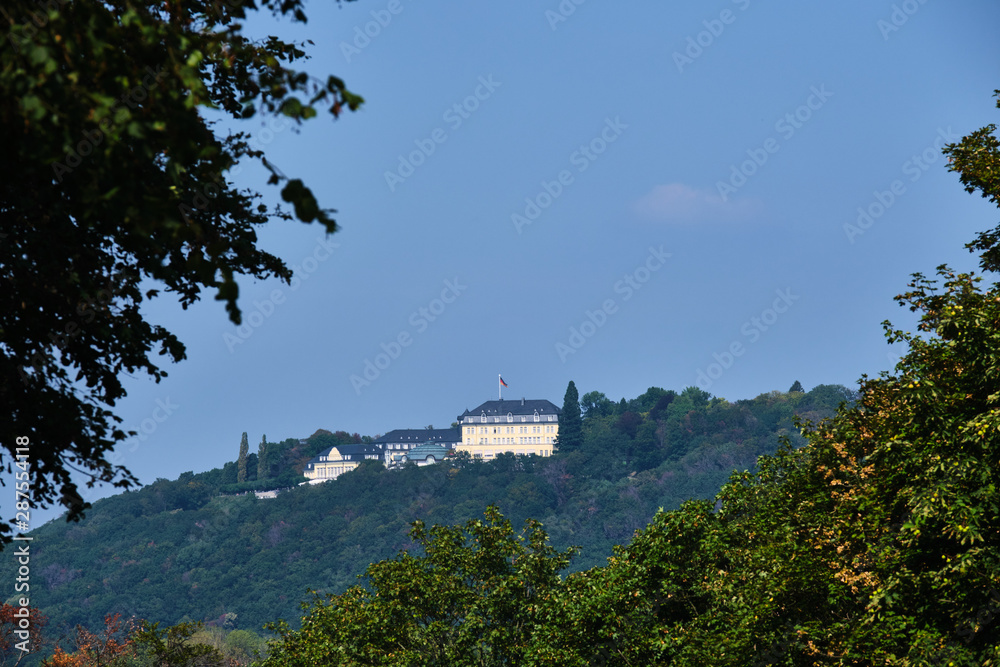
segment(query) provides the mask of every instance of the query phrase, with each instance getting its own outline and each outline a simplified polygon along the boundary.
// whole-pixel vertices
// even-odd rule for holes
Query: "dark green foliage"
[[[183,623],[161,630],[158,623],[144,622],[142,626],[131,638],[135,644],[136,654],[139,664],[160,667],[212,667],[223,663],[223,655],[216,648],[203,644],[193,643],[189,640],[201,627],[201,623]]]
[[[229,611],[237,614],[237,628],[255,630],[278,618],[295,619],[298,603],[310,588],[330,592],[343,592],[368,565],[413,545],[406,528],[414,519],[441,525],[465,524],[494,502],[516,526],[531,518],[540,519],[556,548],[582,547],[572,568],[588,568],[603,564],[613,545],[627,542],[654,517],[659,507],[675,508],[688,498],[712,498],[734,468],[752,467],[758,454],[774,452],[780,430],[794,431],[792,397],[777,393],[736,404],[705,398],[699,390],[690,388],[672,400],[658,398],[660,420],[644,417],[633,440],[616,427],[620,415],[587,418],[579,450],[549,458],[501,456],[491,463],[459,456],[442,465],[386,471],[380,462],[368,462],[333,482],[302,486],[301,466],[313,451],[356,439],[346,432],[318,433],[302,444],[297,438],[267,445],[267,458],[275,474],[266,479],[236,483],[237,462],[201,474],[185,473],[177,481],[160,480],[139,490],[96,502],[90,517],[77,526],[54,522],[37,529],[31,563],[39,585],[38,602],[56,627],[100,625],[106,613],[116,611],[169,625],[187,619],[210,621]],[[672,423],[702,425],[676,444],[667,437],[664,429]],[[252,495],[218,496],[292,486],[274,499],[257,499]],[[17,562],[0,558],[0,578],[9,577]]]
[[[588,419],[598,417],[605,417],[611,415],[615,408],[614,403],[607,398],[602,392],[592,391],[584,395],[580,402],[581,409],[584,411],[584,417]]]
[[[788,391],[788,393],[797,392],[804,392],[803,386],[801,384],[797,379],[793,384]]]
[[[578,392],[572,379],[568,384],[559,420],[559,430],[556,444],[558,449],[568,453],[579,448],[582,441],[582,422]]]
[[[667,391],[661,388],[655,387],[650,387],[645,393],[634,399],[628,402],[628,411],[632,411],[638,413],[646,413],[653,409],[661,400],[666,400],[668,404],[676,394],[672,391]]]
[[[966,190],[971,193],[977,193],[1000,208],[1000,140],[996,135],[996,124],[990,124],[964,137],[960,143],[948,145],[943,152],[948,158],[948,169],[959,173],[960,179]],[[972,253],[980,252],[980,265],[984,271],[1000,272],[1000,226],[993,229],[979,234],[975,240],[966,246]],[[996,106],[1000,109],[1000,90],[995,90],[994,95],[997,99]]]
[[[263,667],[310,667],[323,664],[352,665],[438,665],[456,667],[523,664],[546,601],[561,585],[558,573],[568,565],[573,549],[560,553],[551,547],[539,521],[529,521],[519,536],[495,506],[489,506],[483,519],[470,519],[463,527],[427,526],[416,520],[408,533],[417,553],[399,553],[395,558],[371,565],[365,572],[366,586],[355,586],[338,596],[316,597],[298,632],[279,622],[275,628],[282,638],[273,644]]]
[[[678,395],[672,390],[667,392],[659,398],[654,406],[649,412],[649,419],[658,420],[664,417],[669,406]]]

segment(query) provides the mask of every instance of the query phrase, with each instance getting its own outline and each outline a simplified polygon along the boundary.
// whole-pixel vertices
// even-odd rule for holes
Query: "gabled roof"
[[[336,450],[341,458],[333,460],[343,460],[347,461],[364,460],[365,455],[376,455],[380,458],[383,453],[381,448],[368,444],[347,444],[335,446],[325,449],[307,463],[306,469],[312,469],[315,464],[330,462],[331,451]],[[325,457],[326,461],[321,460]]]
[[[406,443],[417,444],[428,442],[457,443],[461,441],[461,435],[459,429],[455,428],[447,429],[395,429],[374,440],[374,444]]]
[[[307,462],[305,470],[309,470],[313,468],[315,464],[322,463],[323,461],[323,457],[329,457],[330,451],[334,448],[330,447],[323,450],[318,454]]]
[[[536,411],[540,415],[560,415],[561,409],[548,400],[542,399],[522,399],[518,400],[494,400],[485,402],[473,410],[467,410],[458,417],[459,421],[468,416],[480,417],[484,414],[488,417],[498,417],[510,414],[515,416],[528,415],[533,416]]]
[[[339,445],[335,447],[343,459],[351,461],[360,460],[364,460],[366,455],[370,456],[374,455],[381,459],[383,453],[382,449],[372,444],[349,444],[345,445]]]

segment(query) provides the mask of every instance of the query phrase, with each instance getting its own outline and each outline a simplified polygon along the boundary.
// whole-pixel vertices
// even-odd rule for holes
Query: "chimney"
[[[524,406],[525,402],[525,398],[523,396],[522,399],[521,405]]]

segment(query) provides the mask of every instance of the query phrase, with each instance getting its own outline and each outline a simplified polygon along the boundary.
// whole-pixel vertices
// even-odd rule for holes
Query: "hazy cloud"
[[[725,202],[714,190],[698,189],[678,182],[656,186],[633,205],[633,209],[640,217],[651,220],[674,222],[724,221],[728,222],[748,220],[758,214],[762,207],[760,200],[745,198],[731,199]]]

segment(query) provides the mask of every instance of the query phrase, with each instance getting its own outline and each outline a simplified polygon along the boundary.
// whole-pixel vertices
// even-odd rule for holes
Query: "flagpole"
[[[498,373],[498,392],[499,400],[502,401],[502,379],[501,381],[502,375]]]

